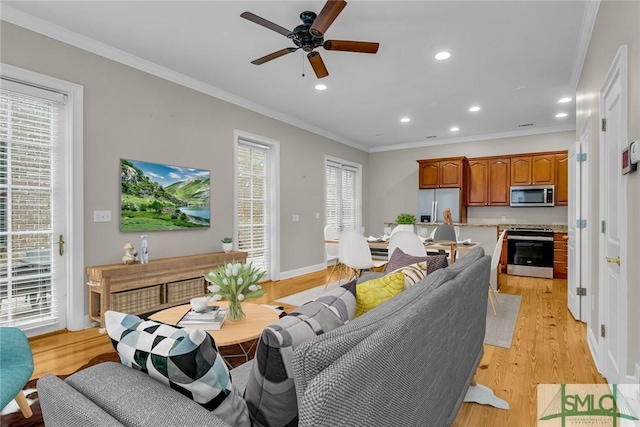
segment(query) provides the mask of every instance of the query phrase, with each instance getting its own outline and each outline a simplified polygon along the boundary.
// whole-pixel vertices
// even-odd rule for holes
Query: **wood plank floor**
[[[487,345],[475,380],[489,387],[500,397],[510,403],[510,410],[506,411],[483,405],[464,403],[454,423],[455,427],[470,426],[478,427],[509,426],[536,426],[537,399],[536,385],[546,383],[605,383],[604,379],[598,374],[588,350],[585,324],[575,321],[567,311],[566,280],[538,279],[501,275],[501,292],[522,295],[522,301],[511,348],[507,349]],[[93,357],[113,350],[107,335],[99,333],[97,328],[74,332],[63,331],[30,339],[34,355],[35,370],[32,378],[37,378],[46,373],[67,374],[75,371]],[[266,296],[251,302],[281,305],[274,300],[325,283],[328,272],[322,271],[290,279],[265,284]],[[288,312],[296,307],[284,305]]]

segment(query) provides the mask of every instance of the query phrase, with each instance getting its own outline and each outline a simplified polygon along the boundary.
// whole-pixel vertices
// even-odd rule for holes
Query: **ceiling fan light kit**
[[[252,64],[259,65],[301,49],[307,52],[307,57],[318,79],[324,78],[329,74],[320,53],[314,50],[321,46],[326,50],[328,50],[375,54],[379,47],[379,43],[370,42],[339,40],[324,40],[324,34],[347,4],[344,0],[328,0],[325,4],[319,15],[311,11],[304,11],[299,15],[303,23],[292,31],[271,22],[250,12],[244,12],[240,16],[250,21],[283,35],[292,40],[296,47],[285,48],[252,61]]]

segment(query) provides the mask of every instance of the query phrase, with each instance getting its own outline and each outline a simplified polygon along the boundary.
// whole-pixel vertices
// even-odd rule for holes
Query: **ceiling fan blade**
[[[290,37],[293,35],[291,31],[285,28],[271,22],[250,12],[243,12],[240,16],[250,21],[279,33],[286,37]]]
[[[282,56],[296,51],[299,48],[290,47],[272,53],[257,59],[251,62],[252,64],[256,65],[260,65],[272,60],[278,58]]]
[[[318,79],[324,78],[329,75],[328,71],[323,61],[321,56],[318,52],[312,51],[307,54],[307,57]]]
[[[317,16],[309,30],[312,36],[317,37],[321,37],[341,12],[347,4],[345,0],[328,0],[318,16]]]
[[[323,45],[324,49],[328,50],[332,50],[354,52],[375,54],[378,50],[379,46],[379,43],[373,42],[349,41],[341,40],[326,40]]]

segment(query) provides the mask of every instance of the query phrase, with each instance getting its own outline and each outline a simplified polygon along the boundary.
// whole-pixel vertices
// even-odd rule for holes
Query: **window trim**
[[[238,236],[238,225],[237,216],[238,212],[237,193],[238,180],[237,171],[238,167],[237,163],[238,149],[241,140],[252,143],[268,147],[267,153],[269,169],[267,183],[270,189],[269,214],[271,219],[270,228],[270,237],[269,241],[270,249],[270,275],[272,281],[280,280],[280,216],[278,208],[280,204],[280,142],[276,140],[257,135],[234,128],[233,135],[233,230],[234,236]]]
[[[83,329],[90,326],[88,314],[85,314],[87,305],[85,298],[86,286],[84,286],[84,223],[83,178],[83,86],[0,62],[0,75],[14,81],[23,82],[28,85],[38,86],[65,94],[68,113],[66,117],[70,143],[67,151],[68,179],[71,190],[68,196],[66,209],[69,214],[67,218],[67,232],[65,249],[67,253],[65,260],[67,264],[68,277],[66,303],[66,328],[71,331]]]
[[[326,225],[327,212],[326,201],[327,189],[328,185],[326,175],[326,169],[329,162],[337,163],[346,166],[352,167],[356,169],[356,231],[361,230],[362,226],[362,165],[358,163],[335,157],[329,155],[325,155],[323,165],[324,189],[323,198],[325,225]]]

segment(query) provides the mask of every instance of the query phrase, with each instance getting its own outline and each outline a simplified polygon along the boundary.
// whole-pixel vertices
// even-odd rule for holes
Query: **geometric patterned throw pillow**
[[[346,324],[347,323],[355,318],[356,292],[357,279],[354,279],[353,281],[331,290],[323,294],[314,300],[319,302],[332,309],[337,316]]]
[[[239,426],[250,426],[246,404],[231,382],[229,371],[212,337],[205,330],[181,328],[155,321],[142,319],[136,316],[108,310],[105,314],[106,328],[109,336],[124,365],[146,373],[151,377],[195,401],[221,418],[230,425]]]
[[[292,363],[293,352],[302,342],[341,326],[344,322],[340,318],[331,308],[318,301],[311,301],[301,306],[264,329],[257,346],[253,365],[249,377],[244,396],[254,427],[281,427],[298,425],[298,410]]]

